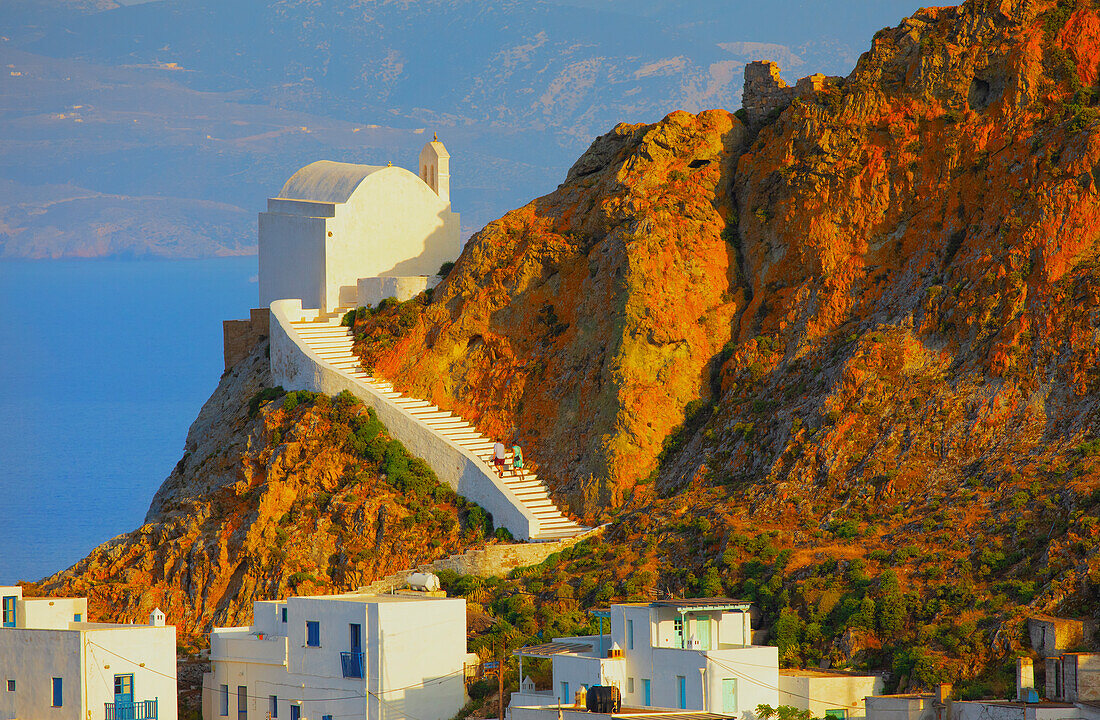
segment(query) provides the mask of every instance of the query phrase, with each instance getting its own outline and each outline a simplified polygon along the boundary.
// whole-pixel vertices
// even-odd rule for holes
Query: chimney
[[[1034,672],[1032,660],[1029,658],[1022,657],[1017,659],[1016,666],[1016,679],[1017,701],[1024,702],[1030,701],[1031,695],[1034,691]]]
[[[951,697],[952,689],[952,685],[949,683],[941,683],[936,686],[936,701],[942,704],[946,704]]]

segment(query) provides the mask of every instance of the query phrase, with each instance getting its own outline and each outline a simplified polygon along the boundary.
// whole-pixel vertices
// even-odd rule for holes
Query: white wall
[[[285,298],[297,298],[302,300],[306,307],[322,308],[325,300],[325,246],[327,223],[325,218],[268,212],[259,214],[259,301],[261,307],[266,307],[273,301]]]
[[[392,436],[403,444],[412,454],[425,460],[441,480],[467,499],[477,503],[491,513],[496,527],[506,527],[518,540],[526,540],[539,533],[539,521],[519,500],[514,494],[477,456],[447,440],[410,414],[367,387],[338,371],[311,351],[290,323],[314,316],[303,311],[299,299],[277,300],[271,304],[270,357],[272,381],[288,390],[302,389],[334,395],[347,390],[373,408]]]
[[[84,636],[84,647],[87,678],[87,708],[94,718],[103,717],[104,703],[114,703],[113,677],[117,674],[133,674],[134,702],[157,699],[159,720],[175,720],[178,716],[176,670],[176,634],[174,626],[135,626],[116,626],[85,631]]]
[[[866,697],[865,702],[868,720],[933,720],[936,716],[932,706],[933,697],[929,694],[909,695]]]
[[[48,629],[68,629],[71,622],[87,622],[87,598],[27,598],[17,603],[17,619],[18,627]],[[80,615],[81,621],[76,621],[76,615]]]
[[[372,617],[371,627],[377,630],[377,644],[371,641],[372,656],[380,659],[381,691],[385,717],[398,718],[406,715],[421,720],[445,720],[455,715],[465,702],[464,678],[463,673],[466,656],[466,626],[465,601],[461,599],[440,599],[409,602],[380,602],[369,605]]]
[[[359,278],[357,282],[357,305],[362,306],[374,306],[387,298],[394,298],[399,301],[403,302],[430,288],[434,288],[442,279],[433,272],[430,276],[419,275],[408,277],[369,277]]]
[[[785,674],[781,670],[779,680],[780,694],[779,703],[803,710],[809,710],[814,718],[824,718],[826,710],[836,709],[845,711],[847,719],[866,717],[865,697],[881,694],[884,683],[880,677],[871,675],[857,675],[818,673],[814,672]]]
[[[355,285],[360,277],[435,275],[443,262],[456,260],[460,251],[459,215],[450,210],[450,203],[443,200],[413,173],[398,167],[388,167],[366,176],[344,206],[338,206],[336,216],[328,223],[333,235],[327,239],[328,299],[335,302],[340,285]]]
[[[0,716],[3,720],[41,718],[53,720],[80,720],[85,716],[81,696],[81,667],[80,634],[76,631],[0,628]],[[52,677],[61,677],[63,682],[63,705],[59,708],[52,707]],[[16,680],[16,690],[10,693],[6,687],[9,680]]]

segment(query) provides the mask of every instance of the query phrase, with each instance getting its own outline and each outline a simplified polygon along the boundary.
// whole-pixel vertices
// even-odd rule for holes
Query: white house
[[[203,692],[204,720],[282,718],[289,720],[331,720],[335,718],[445,720],[453,716],[465,703],[464,672],[467,657],[465,599],[402,594],[377,596],[352,593],[255,602],[253,624],[249,627],[217,628],[211,633],[210,656],[212,671],[205,676]]]
[[[882,676],[811,669],[782,669],[779,674],[779,704],[810,711],[812,717],[833,720],[853,720],[867,716],[865,700],[868,696],[878,696],[883,692],[884,682]]]
[[[779,705],[779,675],[777,647],[751,645],[750,603],[726,598],[702,598],[612,605],[610,609],[593,613],[610,620],[610,635],[557,638],[552,643],[519,649],[522,678],[522,658],[551,658],[554,688],[540,693],[527,684],[511,697],[511,720],[534,720],[549,716],[545,706],[572,705],[577,691],[595,685],[616,685],[620,690],[624,707],[687,710],[750,717],[758,704]]]
[[[175,627],[166,625],[159,609],[151,613],[149,625],[88,623],[86,598],[23,598],[21,587],[0,587],[2,622],[0,636],[0,717],[5,720],[46,718],[61,720],[177,720],[176,639]]]
[[[406,299],[429,286],[443,262],[456,260],[460,249],[459,215],[451,211],[449,155],[441,142],[434,140],[425,145],[419,156],[419,175],[399,167],[319,161],[303,167],[288,180],[277,197],[269,199],[267,211],[259,214],[259,300],[262,308],[279,299],[301,299],[304,307],[329,311],[340,306],[373,304],[386,295]]]

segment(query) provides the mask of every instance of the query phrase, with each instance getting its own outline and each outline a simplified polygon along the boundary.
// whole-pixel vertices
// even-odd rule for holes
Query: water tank
[[[422,591],[438,591],[440,587],[439,577],[432,573],[416,572],[409,575],[407,579],[410,589]]]
[[[589,688],[587,693],[586,704],[587,710],[591,712],[604,714],[621,712],[621,695],[618,687],[614,686],[606,686],[596,685]]]

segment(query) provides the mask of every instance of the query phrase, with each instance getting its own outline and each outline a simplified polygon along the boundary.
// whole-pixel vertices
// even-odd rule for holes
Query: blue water
[[[215,387],[223,368],[221,320],[246,317],[256,301],[256,257],[176,261],[93,260],[89,261],[0,262],[0,584],[37,579],[72,565],[100,542],[140,526],[154,492],[180,458],[187,429]]]

